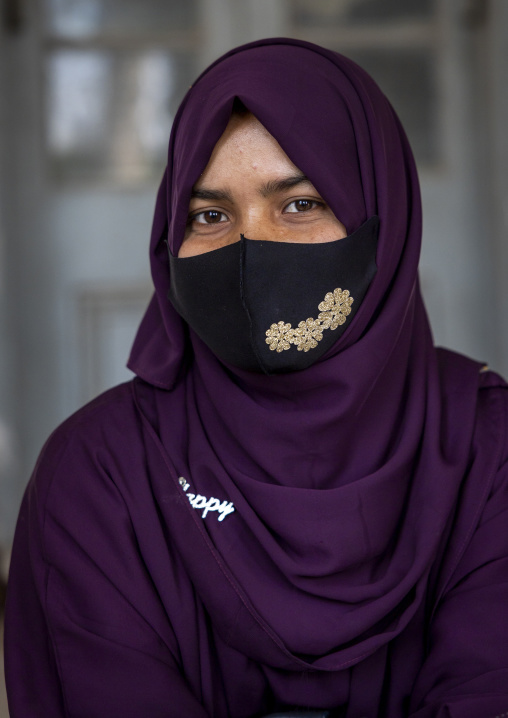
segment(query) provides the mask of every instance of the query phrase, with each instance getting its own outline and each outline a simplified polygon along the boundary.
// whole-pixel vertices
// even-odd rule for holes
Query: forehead
[[[252,113],[244,113],[232,115],[223,133],[214,147],[205,169],[195,184],[196,189],[210,181],[227,179],[239,174],[246,175],[254,179],[269,174],[281,174],[296,173],[300,171],[287,155],[276,140]]]

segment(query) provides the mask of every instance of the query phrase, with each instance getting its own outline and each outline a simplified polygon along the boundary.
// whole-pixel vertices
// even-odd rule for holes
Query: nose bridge
[[[260,201],[248,205],[243,208],[241,224],[241,233],[249,239],[266,241],[273,240],[276,233],[275,221],[272,213],[267,203]]]

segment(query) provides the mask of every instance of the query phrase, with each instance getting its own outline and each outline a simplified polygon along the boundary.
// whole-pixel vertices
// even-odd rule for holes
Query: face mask
[[[177,311],[194,331],[219,359],[226,363],[246,370],[271,374],[303,370],[316,362],[338,339],[351,323],[377,270],[375,262],[379,221],[378,217],[372,217],[352,234],[345,238],[326,243],[306,244],[246,239],[242,234],[240,241],[220,249],[192,257],[181,258],[170,256],[171,289],[168,296]]]

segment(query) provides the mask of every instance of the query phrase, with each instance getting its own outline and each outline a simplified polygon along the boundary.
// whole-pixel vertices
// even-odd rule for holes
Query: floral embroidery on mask
[[[270,345],[270,350],[280,352],[290,349],[291,345],[296,346],[298,351],[306,352],[316,347],[323,337],[323,330],[329,329],[334,330],[339,326],[344,324],[347,316],[351,313],[351,306],[354,300],[347,289],[336,288],[333,292],[328,292],[323,301],[317,306],[320,312],[317,319],[309,318],[299,323],[297,328],[293,328],[291,324],[281,321],[272,324],[266,332],[266,343]]]

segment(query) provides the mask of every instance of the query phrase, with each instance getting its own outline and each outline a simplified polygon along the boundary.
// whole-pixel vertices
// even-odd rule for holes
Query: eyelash
[[[224,222],[223,218],[228,219],[227,215],[223,212],[218,211],[220,210],[208,209],[210,210],[203,210],[194,214],[189,216],[188,224],[192,224],[194,222],[206,226],[210,226],[214,224],[220,224]],[[199,222],[198,218],[210,213],[214,213],[220,215],[221,219],[217,222],[204,222],[206,221]]]
[[[317,207],[323,207],[325,206],[324,202],[319,201],[315,199],[299,198],[292,201],[284,207],[284,213],[295,214],[302,214],[313,209]],[[299,202],[308,202],[311,206],[307,208],[308,209],[301,212],[297,210],[293,212],[287,212],[288,208],[292,205],[297,205],[295,204]]]

